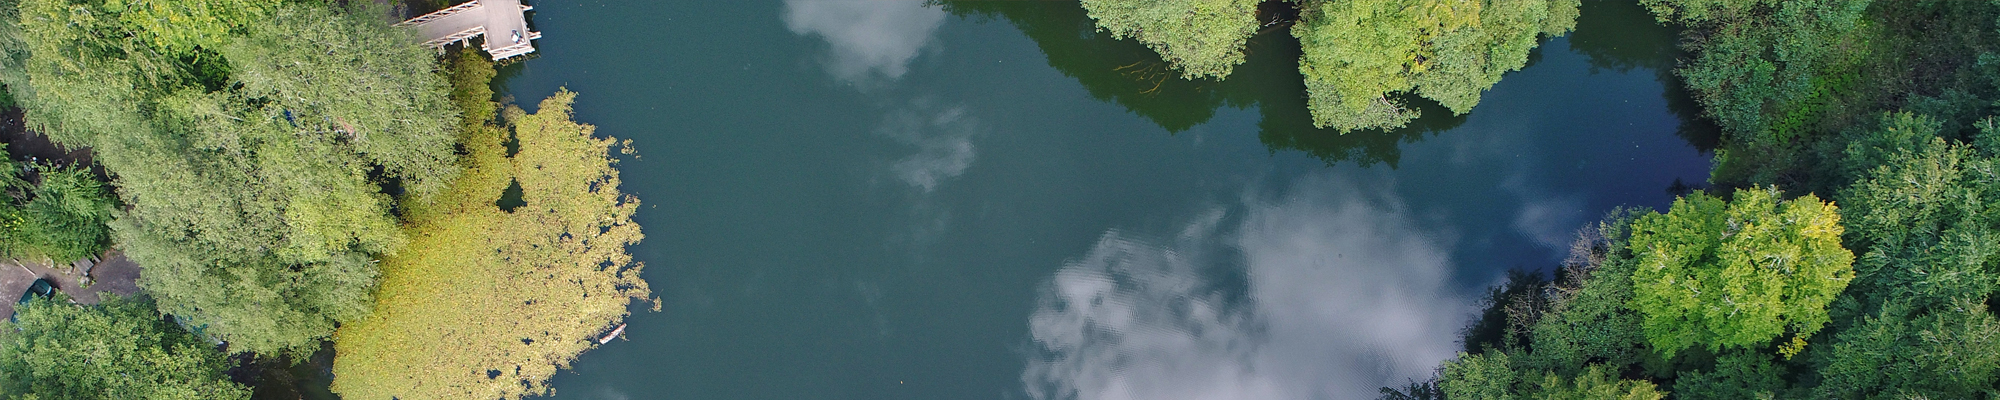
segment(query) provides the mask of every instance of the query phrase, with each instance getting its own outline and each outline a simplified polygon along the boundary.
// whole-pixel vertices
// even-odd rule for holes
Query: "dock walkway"
[[[401,27],[412,27],[418,30],[420,36],[427,39],[422,45],[433,48],[441,48],[450,44],[468,40],[477,36],[486,36],[480,47],[496,61],[535,52],[532,41],[541,37],[541,33],[528,30],[525,13],[533,7],[522,4],[521,0],[473,0],[458,5],[410,19],[395,25]]]

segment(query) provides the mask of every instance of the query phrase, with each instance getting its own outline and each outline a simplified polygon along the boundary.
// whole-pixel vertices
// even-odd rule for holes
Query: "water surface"
[[[1459,348],[1456,338],[1479,296],[1509,268],[1546,269],[1562,258],[1572,231],[1619,205],[1664,207],[1676,182],[1704,182],[1706,130],[1682,123],[1689,108],[1669,91],[1672,36],[1631,4],[1587,3],[1578,33],[1544,43],[1527,69],[1507,75],[1468,116],[1454,117],[1435,107],[1409,129],[1341,135],[1309,128],[1295,66],[1296,44],[1280,31],[1253,40],[1250,60],[1226,83],[1158,79],[1158,59],[1137,45],[1096,34],[1072,2],[1000,2],[926,7],[915,1],[630,2],[543,0],[534,14],[541,54],[508,70],[503,92],[526,104],[565,86],[580,93],[576,116],[606,134],[633,139],[641,155],[621,163],[626,188],[646,201],[638,219],[650,237],[634,248],[664,311],[634,313],[627,337],[585,354],[553,382],[561,399],[1337,399],[1373,397],[1377,387],[1422,377]]]

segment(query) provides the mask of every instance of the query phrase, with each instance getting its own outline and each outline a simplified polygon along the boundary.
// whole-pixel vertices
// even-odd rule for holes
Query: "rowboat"
[[[627,326],[626,324],[620,324],[613,330],[607,334],[601,337],[598,341],[601,344],[605,344],[621,335],[625,330]]]

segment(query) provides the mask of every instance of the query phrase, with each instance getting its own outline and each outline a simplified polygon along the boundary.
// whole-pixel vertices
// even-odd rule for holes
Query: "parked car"
[[[56,289],[47,279],[36,279],[29,287],[27,291],[20,297],[19,303],[26,303],[36,297],[46,298],[53,298]]]

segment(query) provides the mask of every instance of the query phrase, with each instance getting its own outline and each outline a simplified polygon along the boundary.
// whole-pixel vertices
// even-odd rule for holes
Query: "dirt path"
[[[0,261],[0,318],[12,317],[17,300],[36,278],[46,279],[78,304],[95,304],[102,300],[102,293],[130,296],[139,292],[135,282],[141,269],[115,250],[100,256],[101,261],[90,264],[88,277],[84,275],[85,261],[60,265],[51,265],[33,261],[13,260]],[[90,280],[86,288],[85,279]]]
[[[61,165],[90,165],[91,153],[88,149],[71,150],[54,143],[47,138],[26,128],[23,118],[23,112],[17,108],[0,110],[0,143],[7,143],[7,152],[10,157],[17,160],[26,160],[32,159],[52,162]]]

